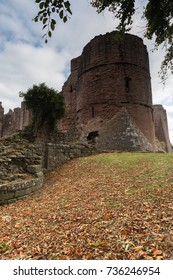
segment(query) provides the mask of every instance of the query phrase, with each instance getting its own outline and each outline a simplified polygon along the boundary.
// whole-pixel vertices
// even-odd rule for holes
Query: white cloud
[[[44,39],[42,39],[43,32],[41,24],[35,23],[32,20],[37,13],[38,7],[34,0],[30,1],[26,0],[1,0],[0,3],[0,68],[0,98],[6,111],[10,108],[16,107],[20,105],[21,100],[18,95],[19,91],[24,91],[35,83],[45,82],[48,85],[60,90],[66,78],[67,71],[68,71],[71,59],[81,54],[83,48],[94,36],[115,30],[117,23],[109,12],[99,15],[96,12],[90,5],[88,0],[71,0],[73,14],[70,20],[65,24],[57,19],[57,26],[52,38],[49,40],[48,45],[44,45]],[[163,57],[163,50],[156,52],[149,52],[150,60],[151,77],[153,93],[153,99],[154,103],[161,104],[167,109],[171,141],[173,142],[173,93],[172,89],[173,77],[170,76],[164,89],[158,77],[158,72],[160,68],[160,64]],[[145,24],[140,18],[140,11],[134,19],[134,25],[132,32],[138,36],[143,37]],[[149,50],[153,48],[152,44],[144,39],[144,41]]]
[[[5,49],[0,55],[0,60],[4,68],[0,68],[0,74],[1,78],[0,82],[1,96],[1,100],[8,96],[11,100],[12,95],[16,97],[13,99],[14,105],[17,104],[18,96],[19,91],[25,91],[29,87],[36,83],[38,83],[46,81],[47,84],[56,88],[60,90],[65,80],[64,71],[65,73],[66,66],[70,58],[68,54],[63,51],[60,53],[55,52],[54,50],[48,47],[40,48],[36,48],[30,45],[21,43],[7,43]],[[6,108],[8,105],[6,103]]]

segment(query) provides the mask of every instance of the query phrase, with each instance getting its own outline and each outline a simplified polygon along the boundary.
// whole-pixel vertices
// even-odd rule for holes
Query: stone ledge
[[[40,172],[38,177],[18,182],[8,183],[0,185],[0,206],[7,204],[12,203],[19,199],[23,198],[37,190],[42,186],[43,182],[43,173]]]

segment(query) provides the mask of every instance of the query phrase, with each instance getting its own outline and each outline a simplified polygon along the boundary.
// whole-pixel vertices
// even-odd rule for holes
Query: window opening
[[[130,89],[130,80],[132,80],[128,77],[125,77],[125,89],[126,93],[129,93]]]
[[[89,133],[87,137],[87,140],[93,142],[95,142],[97,137],[99,137],[99,135],[98,131],[93,131]]]
[[[96,117],[95,116],[95,109],[93,105],[92,107],[92,118]]]

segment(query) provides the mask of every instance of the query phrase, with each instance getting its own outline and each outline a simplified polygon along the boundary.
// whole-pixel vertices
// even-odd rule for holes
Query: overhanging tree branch
[[[143,13],[140,17],[144,17],[146,21],[146,25],[144,35],[149,40],[153,39],[155,43],[155,47],[157,48],[164,45],[165,49],[165,56],[164,60],[161,65],[160,75],[163,81],[165,80],[169,70],[173,74],[173,1],[167,0],[149,0],[144,2]],[[56,20],[52,15],[59,15],[59,17],[64,23],[69,19],[72,14],[70,1],[64,0],[35,0],[39,7],[39,11],[37,15],[34,19],[35,22],[41,21],[43,25],[43,29],[47,30],[43,37],[45,37],[45,42],[48,43],[48,37],[52,37],[52,33],[55,29],[56,25]],[[90,3],[97,11],[99,13],[103,12],[106,9],[110,11],[119,21],[117,28],[120,32],[124,33],[130,30],[132,26],[133,22],[133,17],[138,7],[137,6],[135,10],[135,4],[138,2],[134,0],[91,0]]]

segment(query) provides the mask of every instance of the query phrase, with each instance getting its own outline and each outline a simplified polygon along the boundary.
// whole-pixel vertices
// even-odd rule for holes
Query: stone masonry
[[[16,108],[13,110],[10,109],[8,113],[6,114],[4,114],[4,110],[2,106],[2,104],[0,101],[0,137],[6,137],[10,136],[14,133],[19,131],[23,131],[25,127],[29,125],[31,122],[32,117],[31,112],[28,111],[26,107],[25,102],[22,102],[21,107],[22,108]]]
[[[0,205],[16,201],[19,198],[27,195],[31,193],[37,189],[41,186],[43,182],[42,161],[42,157],[40,153],[38,145],[32,143],[26,139],[17,134],[0,140]]]
[[[67,135],[70,134],[72,139],[76,139],[86,143],[90,141],[94,141],[98,150],[144,151],[158,151],[157,138],[165,143],[165,149],[168,153],[172,150],[170,145],[168,129],[166,118],[160,122],[160,116],[165,115],[164,108],[159,109],[160,114],[156,114],[156,107],[153,108],[148,53],[146,48],[141,38],[126,33],[122,39],[119,33],[115,31],[104,35],[97,36],[93,39],[85,46],[81,55],[71,61],[71,73],[63,88],[63,92],[66,106],[66,114],[59,124],[59,130]],[[158,126],[162,122],[162,138],[159,137]]]
[[[117,30],[103,35],[97,36],[88,43],[84,48],[81,55],[71,61],[71,73],[62,90],[65,99],[66,111],[65,117],[58,124],[59,134],[63,135],[65,143],[75,141],[85,144],[94,143],[95,147],[98,151],[108,150],[131,151],[150,151],[154,152],[162,149],[168,152],[172,152],[169,136],[166,112],[161,105],[153,105],[152,98],[150,74],[148,53],[146,47],[143,43],[142,39],[133,35],[125,34],[122,38]],[[27,109],[23,101],[21,108],[16,108],[5,114],[1,103],[0,104],[0,137],[5,137],[22,130],[31,123],[31,114]]]
[[[152,152],[163,151],[171,153],[172,149],[169,138],[167,119],[166,112],[161,105],[152,105],[152,98],[148,54],[146,48],[142,40],[136,36],[127,34],[121,39],[118,32],[114,32],[98,36],[85,46],[81,55],[71,61],[71,73],[63,88],[63,92],[66,108],[66,115],[57,125],[59,131],[55,135],[51,135],[50,139],[42,138],[33,139],[30,141],[22,134],[15,132],[22,131],[31,123],[32,115],[27,109],[24,101],[20,108],[16,108],[5,114],[0,101],[0,139],[0,174],[0,205],[13,202],[37,190],[43,184],[43,171],[51,170],[64,163],[76,157],[85,156],[99,153],[105,151],[133,151]]]
[[[88,145],[80,143],[55,143],[57,142],[51,143],[46,138],[40,139],[26,139],[23,134],[14,134],[13,136],[0,139],[0,206],[5,204],[14,202],[32,193],[40,188],[43,182],[43,171],[52,170],[70,160],[77,157],[87,156],[98,152],[95,149],[94,145]]]
[[[162,105],[154,105],[153,107],[153,111],[155,127],[155,133],[156,137],[159,141],[162,146],[163,144],[163,147],[162,147],[166,152],[170,153],[172,152],[172,148],[169,137],[168,128],[167,116],[166,111],[163,107]]]

